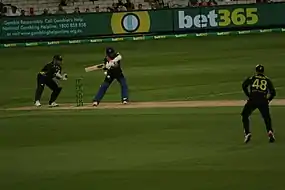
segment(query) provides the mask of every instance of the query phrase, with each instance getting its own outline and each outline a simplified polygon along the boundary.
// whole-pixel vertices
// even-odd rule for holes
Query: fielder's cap
[[[258,72],[263,73],[264,71],[264,66],[259,64],[259,65],[256,66],[256,72]]]
[[[115,53],[115,50],[113,48],[109,47],[107,47],[106,50],[106,54],[110,54]]]
[[[54,55],[53,59],[56,60],[62,61],[63,60],[61,55]]]

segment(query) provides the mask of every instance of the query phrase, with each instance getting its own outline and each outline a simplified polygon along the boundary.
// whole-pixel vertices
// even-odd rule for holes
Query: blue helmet
[[[109,47],[106,48],[106,53],[107,55],[111,55],[115,53],[115,50],[113,48]]]

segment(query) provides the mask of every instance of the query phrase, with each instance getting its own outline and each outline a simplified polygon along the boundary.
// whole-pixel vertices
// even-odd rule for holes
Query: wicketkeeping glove
[[[66,73],[64,73],[62,77],[62,80],[67,80],[68,77]]]

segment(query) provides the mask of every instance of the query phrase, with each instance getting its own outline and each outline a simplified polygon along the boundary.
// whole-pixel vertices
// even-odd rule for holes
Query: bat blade
[[[102,69],[103,65],[101,64],[97,65],[90,66],[85,68],[85,72],[89,72],[98,70]]]

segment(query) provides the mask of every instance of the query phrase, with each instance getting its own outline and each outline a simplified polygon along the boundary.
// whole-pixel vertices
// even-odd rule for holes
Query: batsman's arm
[[[109,68],[115,66],[116,66],[118,61],[122,60],[122,57],[118,52],[117,55],[113,60],[109,61],[106,65],[107,69],[109,66]]]
[[[105,62],[109,62],[112,61],[117,62],[121,60],[122,58],[121,54],[118,52],[117,54],[116,52],[116,57],[113,59],[111,59],[111,58],[107,56],[105,59]]]
[[[114,61],[115,63],[121,60],[122,60],[122,55],[121,57],[120,53],[117,53],[117,56],[113,59],[113,63]]]

